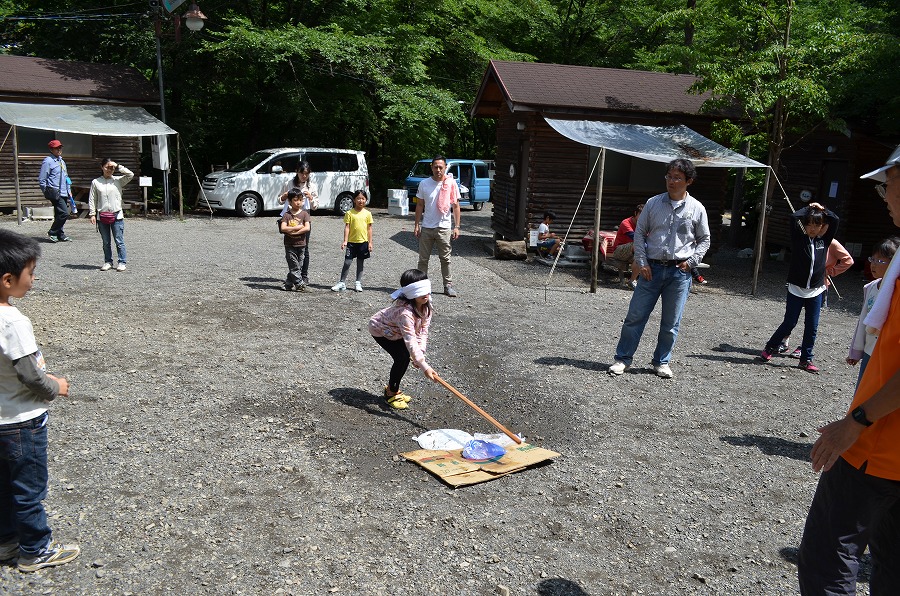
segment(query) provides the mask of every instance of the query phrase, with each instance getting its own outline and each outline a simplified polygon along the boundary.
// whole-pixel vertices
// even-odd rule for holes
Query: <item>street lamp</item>
[[[161,46],[163,11],[162,3],[158,0],[149,0],[150,11],[155,11],[155,38],[161,121],[166,124],[163,68]],[[195,32],[202,29],[207,18],[200,10],[196,2],[193,2],[183,17],[188,28]],[[164,214],[168,215],[171,210],[168,174],[168,159],[164,168],[163,187],[164,198],[163,209]],[[181,16],[173,13],[172,18],[174,22],[176,41],[180,39]],[[185,0],[164,1],[166,11],[170,12]]]

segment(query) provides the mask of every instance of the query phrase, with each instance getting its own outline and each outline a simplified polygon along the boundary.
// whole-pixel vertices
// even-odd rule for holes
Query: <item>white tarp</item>
[[[691,160],[696,166],[717,167],[736,167],[741,168],[752,167],[763,168],[768,166],[726,148],[682,125],[662,127],[584,120],[565,120],[545,118],[546,122],[560,134],[579,143],[597,147],[603,147],[609,150],[647,160],[665,163],[677,158],[685,158]]]
[[[0,102],[0,119],[13,126],[80,134],[107,136],[120,136],[129,137],[177,134],[178,133],[140,107],[104,105],[57,105],[14,103]]]

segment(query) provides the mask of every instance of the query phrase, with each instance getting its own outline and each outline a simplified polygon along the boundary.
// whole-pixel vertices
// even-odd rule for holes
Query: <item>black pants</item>
[[[388,387],[391,392],[395,392],[399,391],[400,383],[408,368],[410,363],[410,354],[403,340],[390,340],[384,337],[373,337],[375,340],[393,359],[393,364],[390,371]]]
[[[852,466],[841,457],[830,470],[822,474],[807,518],[799,552],[798,573],[801,594],[805,596],[831,596],[855,594],[859,560],[868,544],[873,562],[869,586],[871,596],[900,595],[900,482],[868,475]]]
[[[69,216],[69,205],[67,196],[62,196],[57,188],[47,188],[45,192],[45,196],[51,203],[54,209],[54,218],[53,223],[49,231],[49,235],[60,237],[66,237],[63,228]]]

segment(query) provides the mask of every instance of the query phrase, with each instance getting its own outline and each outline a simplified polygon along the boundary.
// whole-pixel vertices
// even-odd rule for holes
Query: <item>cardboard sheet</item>
[[[456,487],[486,482],[554,458],[561,454],[526,443],[517,445],[507,447],[507,452],[500,459],[482,460],[468,460],[462,457],[461,450],[452,450],[444,451],[422,449],[400,454],[404,458],[421,466],[451,486]]]

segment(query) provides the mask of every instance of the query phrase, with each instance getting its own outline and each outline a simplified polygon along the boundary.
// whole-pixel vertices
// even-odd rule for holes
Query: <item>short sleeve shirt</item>
[[[309,213],[305,210],[301,210],[299,213],[295,214],[290,211],[286,212],[282,218],[282,222],[287,224],[288,227],[296,227],[301,226],[310,221]],[[307,245],[308,232],[297,236],[292,236],[287,234],[283,234],[285,246],[292,247],[303,247]]]
[[[45,369],[43,357],[37,346],[30,320],[13,306],[0,306],[0,424],[13,424],[30,420],[44,413],[47,409],[45,403],[37,399],[30,389],[18,379],[13,362],[32,354],[36,354],[39,368]]]

